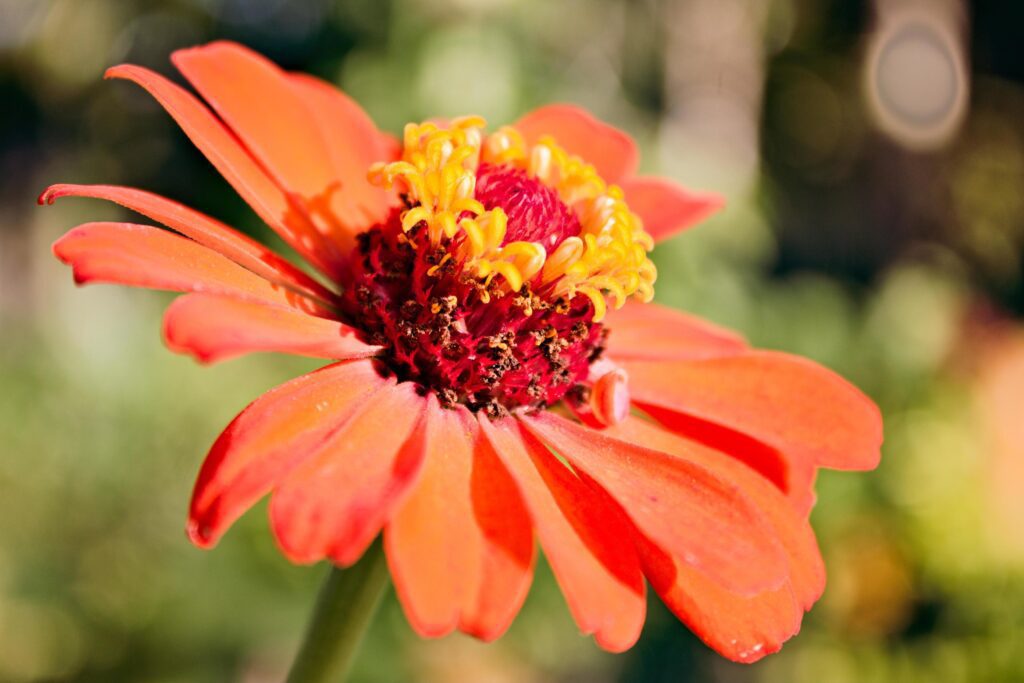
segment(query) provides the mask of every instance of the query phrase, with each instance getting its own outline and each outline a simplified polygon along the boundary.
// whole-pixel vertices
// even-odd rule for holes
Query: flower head
[[[423,636],[440,636],[456,628],[484,639],[499,637],[516,615],[531,580],[538,539],[580,629],[608,650],[621,651],[636,642],[645,617],[645,578],[671,609],[713,648],[737,661],[752,661],[780,648],[824,589],[824,572],[808,517],[816,468],[869,469],[877,463],[882,426],[875,406],[847,382],[813,363],[780,353],[751,350],[736,334],[651,303],[657,271],[647,256],[655,244],[707,216],[722,204],[714,195],[688,192],[666,180],[636,176],[637,155],[632,139],[573,106],[541,107],[512,125],[490,130],[479,116],[407,125],[401,142],[380,131],[350,98],[314,78],[287,73],[239,45],[218,43],[174,53],[173,61],[206,102],[140,66],[115,66],[107,75],[133,81],[153,95],[253,209],[320,274],[314,278],[230,227],[179,204],[137,189],[57,184],[42,194],[41,203],[72,195],[113,200],[170,229],[123,223],[91,223],[75,228],[53,245],[56,256],[73,267],[77,282],[108,282],[185,292],[166,311],[167,345],[208,362],[254,351],[281,351],[337,361],[265,393],[239,414],[216,441],[201,468],[189,514],[188,534],[198,546],[211,547],[240,514],[269,492],[271,526],[284,554],[295,562],[353,563],[382,530],[391,573],[409,620]]]

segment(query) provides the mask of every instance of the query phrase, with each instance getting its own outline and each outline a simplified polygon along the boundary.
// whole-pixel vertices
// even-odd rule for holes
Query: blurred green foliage
[[[650,621],[640,644],[625,656],[611,657],[577,635],[550,575],[542,566],[523,614],[500,643],[484,646],[461,636],[425,643],[413,635],[390,597],[357,664],[358,681],[573,681],[1000,682],[1024,679],[1024,531],[1008,498],[1024,489],[1024,452],[992,445],[1023,408],[993,389],[1007,371],[994,350],[1024,344],[1013,319],[1024,312],[1024,99],[1023,6],[1015,3],[936,3],[951,19],[971,75],[967,115],[954,137],[925,152],[879,132],[865,106],[861,81],[864,47],[879,19],[871,4],[833,0],[570,0],[553,4],[544,0],[0,0],[0,630],[0,681],[275,681],[282,678],[325,567],[292,567],[275,550],[262,507],[245,516],[213,553],[190,547],[182,529],[191,483],[206,448],[234,414],[259,393],[315,365],[288,357],[250,357],[203,369],[162,349],[157,331],[165,295],[103,287],[76,290],[47,245],[76,223],[123,215],[98,203],[70,200],[47,210],[31,207],[35,194],[52,181],[121,183],[150,189],[189,203],[279,246],[159,108],[129,85],[101,82],[104,67],[127,60],[167,73],[170,50],[216,38],[238,39],[286,66],[319,74],[347,90],[388,130],[430,116],[480,112],[496,125],[548,100],[574,100],[635,134],[645,150],[644,169],[727,192],[731,205],[720,217],[657,250],[659,299],[744,331],[756,344],[802,353],[842,372],[874,397],[885,412],[887,442],[882,467],[869,475],[821,474],[814,520],[831,575],[827,594],[783,652],[749,668],[730,664],[704,648],[652,598]]]

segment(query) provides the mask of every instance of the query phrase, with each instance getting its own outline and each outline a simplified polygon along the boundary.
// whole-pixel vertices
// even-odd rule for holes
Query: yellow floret
[[[630,211],[619,187],[606,184],[593,166],[566,152],[551,138],[543,138],[531,148],[527,147],[518,131],[506,126],[487,138],[482,151],[481,160],[491,163],[506,163],[520,168],[555,190],[564,203],[575,211],[581,222],[582,229],[578,238],[567,238],[549,257],[543,268],[542,281],[554,284],[556,294],[570,298],[578,293],[588,296],[595,304],[595,321],[603,318],[605,298],[610,298],[615,308],[621,307],[629,296],[635,295],[645,302],[653,299],[653,286],[657,273],[647,254],[653,247],[653,239],[644,231],[641,220]]]
[[[487,286],[500,275],[507,291],[517,292],[537,274],[554,295],[569,300],[579,293],[593,301],[595,322],[604,318],[608,299],[617,309],[633,294],[648,302],[652,297],[656,271],[647,254],[654,244],[636,215],[629,210],[619,187],[606,185],[593,166],[568,153],[548,137],[529,148],[517,130],[506,127],[485,138],[482,131],[486,123],[479,117],[457,118],[445,127],[429,122],[405,126],[402,160],[374,165],[368,174],[371,182],[390,189],[397,181],[414,205],[400,216],[403,231],[425,222],[432,244],[464,235],[456,244],[467,269]],[[518,167],[555,190],[562,201],[580,217],[581,235],[567,238],[549,255],[540,243],[520,241],[504,244],[508,218],[500,207],[488,211],[475,197],[476,175],[480,162]]]

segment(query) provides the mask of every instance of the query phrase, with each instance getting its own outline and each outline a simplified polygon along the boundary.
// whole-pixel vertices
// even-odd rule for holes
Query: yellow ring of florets
[[[402,160],[374,165],[369,172],[370,182],[390,189],[398,180],[414,205],[400,216],[404,232],[424,222],[432,244],[464,234],[458,247],[467,267],[488,286],[499,275],[509,291],[517,292],[539,272],[542,284],[550,284],[556,297],[586,296],[593,302],[595,322],[604,318],[608,299],[618,309],[633,295],[650,302],[657,271],[647,255],[654,244],[638,217],[629,210],[620,188],[607,185],[593,166],[568,153],[549,137],[528,149],[520,133],[508,126],[484,138],[484,120],[478,116],[455,119],[446,128],[430,122],[405,126]],[[476,173],[481,162],[518,167],[556,191],[563,202],[578,215],[581,225],[581,234],[567,238],[549,255],[540,243],[520,241],[504,244],[508,218],[500,207],[488,211],[475,197]]]

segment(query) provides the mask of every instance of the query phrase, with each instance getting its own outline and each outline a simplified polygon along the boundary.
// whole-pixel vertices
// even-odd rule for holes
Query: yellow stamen
[[[580,236],[565,239],[542,266],[541,278],[544,283],[554,283],[555,293],[570,299],[577,294],[587,295],[595,304],[594,321],[600,321],[605,314],[604,296],[610,297],[616,309],[621,307],[629,296],[636,295],[644,301],[651,301],[657,272],[647,253],[653,246],[653,240],[644,230],[640,219],[629,210],[620,187],[607,185],[593,166],[569,154],[550,138],[543,138],[531,148],[527,148],[520,133],[506,126],[487,138],[481,153],[482,162],[509,164],[519,168],[556,190],[563,202],[577,213],[582,227]]]
[[[478,166],[484,121],[481,117],[466,117],[453,120],[448,127],[442,128],[432,122],[406,125],[404,132],[404,148],[401,160],[389,163],[379,163],[371,167],[368,176],[370,182],[389,189],[399,182],[416,206],[402,215],[402,229],[407,232],[421,222],[425,222],[432,242],[437,243],[444,237],[451,238],[459,233],[459,224],[465,212],[477,217],[485,213],[484,207],[474,198],[476,171]]]
[[[593,166],[568,153],[551,138],[543,138],[536,144],[528,147],[519,131],[507,126],[484,138],[484,120],[478,116],[456,119],[444,127],[432,122],[407,125],[403,133],[404,147],[401,160],[371,167],[369,181],[389,189],[397,183],[415,206],[401,215],[402,230],[407,232],[423,222],[433,245],[464,235],[454,244],[467,269],[489,287],[495,277],[501,276],[505,284],[494,291],[500,296],[505,291],[517,292],[535,276],[556,296],[569,301],[579,293],[593,301],[595,322],[603,319],[609,299],[617,309],[632,295],[648,302],[653,296],[653,284],[658,273],[646,254],[654,245],[638,217],[629,210],[620,187],[606,184]],[[567,238],[549,255],[540,243],[520,242],[504,243],[508,220],[502,208],[487,210],[474,198],[477,168],[481,162],[518,167],[556,191],[563,202],[580,218],[581,234]],[[430,271],[436,273],[451,255]]]

